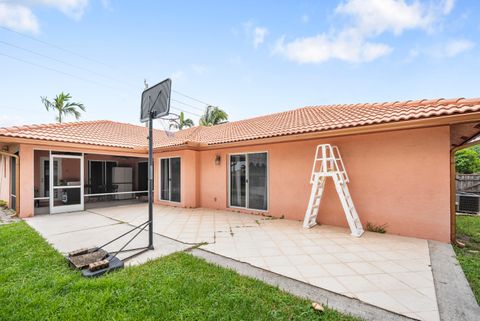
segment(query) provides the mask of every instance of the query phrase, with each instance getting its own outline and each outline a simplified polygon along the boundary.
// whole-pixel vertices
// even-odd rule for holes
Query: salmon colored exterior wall
[[[268,152],[268,167],[269,209],[265,212],[247,210],[243,212],[263,213],[277,217],[300,220],[304,217],[310,191],[309,179],[316,145],[326,143],[337,145],[340,149],[351,181],[349,187],[362,223],[388,224],[388,233],[432,239],[449,242],[450,224],[450,130],[448,126],[408,130],[289,142],[285,142],[201,151],[185,150],[155,153],[154,170],[155,203],[186,207],[200,207],[238,211],[228,208],[228,154],[243,152]],[[49,149],[45,147],[28,144],[19,144],[20,166],[20,217],[32,216],[34,209],[34,169],[39,167],[34,158],[34,150]],[[181,157],[181,203],[172,203],[159,200],[159,158],[175,156]],[[320,223],[347,227],[346,220],[331,182],[328,181],[318,219]],[[112,152],[78,147],[72,144],[55,150],[101,154],[107,159]],[[147,156],[119,151],[118,156]],[[221,155],[220,165],[215,164],[215,155]]]
[[[199,191],[200,178],[199,163],[200,159],[198,152],[190,150],[183,150],[164,153],[156,153],[154,157],[154,200],[156,204],[159,204],[192,208],[200,207],[200,189]],[[180,157],[181,161],[181,200],[179,203],[166,201],[160,199],[160,158]]]
[[[155,152],[155,183],[159,183],[158,170],[159,157],[176,156],[182,157],[182,202],[174,205],[186,207],[201,207],[217,209],[228,209],[228,154],[246,152],[268,152],[268,168],[269,208],[266,212],[246,210],[243,212],[263,213],[277,217],[284,217],[288,219],[302,220],[306,210],[311,187],[309,181],[316,145],[326,143],[339,146],[350,180],[349,188],[362,223],[387,224],[388,233],[450,242],[450,131],[448,126],[431,128],[408,130],[294,142],[289,142],[203,151],[180,151],[165,153]],[[332,182],[327,180],[326,190],[323,197],[318,218],[319,223],[347,227],[347,223]],[[220,165],[215,164],[216,154],[222,156]],[[156,192],[155,197],[157,203],[165,203],[159,201]]]

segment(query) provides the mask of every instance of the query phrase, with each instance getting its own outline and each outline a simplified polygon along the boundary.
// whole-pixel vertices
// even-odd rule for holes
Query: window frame
[[[270,160],[269,152],[264,150],[265,151],[240,152],[228,153],[228,164],[227,168],[228,186],[227,197],[228,201],[227,208],[240,209],[261,212],[266,213],[269,211],[270,201],[269,202],[270,189],[270,185],[269,180],[270,176],[269,171],[269,158]],[[250,181],[249,176],[248,155],[252,154],[266,154],[266,163],[267,167],[266,172],[266,182],[267,186],[266,201],[266,209],[258,209],[249,207],[249,183]],[[241,155],[245,155],[246,166],[245,173],[247,182],[245,184],[245,207],[231,205],[231,156],[238,156]]]
[[[181,183],[182,175],[182,157],[180,156],[170,156],[166,157],[160,157],[158,160],[158,169],[159,167],[158,176],[158,197],[159,201],[173,203],[177,204],[181,204],[182,200],[182,192],[183,188]],[[169,199],[163,199],[162,196],[162,161],[163,159],[167,159],[171,160],[173,158],[178,158],[180,161],[180,200],[178,201],[171,201],[172,195],[171,184],[172,186],[171,179],[169,182]],[[168,165],[170,177],[171,177],[171,161],[169,161],[169,167]]]

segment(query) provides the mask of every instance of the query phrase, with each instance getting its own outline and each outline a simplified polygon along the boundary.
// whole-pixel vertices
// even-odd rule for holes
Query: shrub
[[[0,200],[0,208],[6,208],[7,206],[7,202],[3,200]]]
[[[369,222],[367,222],[366,226],[366,230],[369,231],[378,233],[382,233],[382,234],[386,233],[386,229],[388,225],[387,224],[379,225],[374,224]]]
[[[456,152],[455,156],[456,172],[463,174],[470,174],[480,172],[480,161],[479,154],[475,148],[466,148],[468,149],[463,149]]]

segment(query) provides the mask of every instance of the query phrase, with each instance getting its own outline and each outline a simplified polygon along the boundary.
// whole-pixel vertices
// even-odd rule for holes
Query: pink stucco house
[[[297,220],[304,218],[310,192],[310,172],[317,144],[328,143],[339,147],[350,178],[350,190],[362,223],[387,224],[389,233],[448,242],[454,238],[455,217],[453,152],[466,146],[480,131],[480,99],[459,98],[368,104],[312,106],[210,127],[196,127],[172,133],[156,130],[154,146],[154,194],[156,204],[194,208],[198,207],[268,215]],[[90,207],[144,200],[147,181],[147,131],[146,127],[107,121],[80,122],[0,128],[0,199],[5,200],[24,217],[45,213],[57,213],[82,210]],[[332,182],[328,182],[318,218],[318,223],[339,226],[348,226]]]

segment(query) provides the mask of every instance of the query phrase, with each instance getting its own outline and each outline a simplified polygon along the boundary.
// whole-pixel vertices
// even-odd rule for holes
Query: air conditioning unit
[[[480,195],[469,193],[463,193],[458,195],[457,211],[460,212],[470,213],[474,213],[476,214],[480,212]]]

